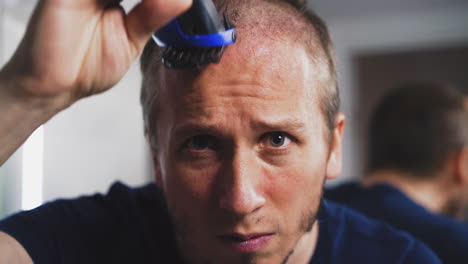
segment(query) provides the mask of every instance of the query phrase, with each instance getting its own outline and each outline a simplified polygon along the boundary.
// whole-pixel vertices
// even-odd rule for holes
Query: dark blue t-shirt
[[[336,202],[344,204],[369,216],[386,222],[394,226],[399,229],[407,231],[422,241],[432,249],[441,259],[445,264],[460,263],[468,263],[468,225],[443,216],[432,213],[413,201],[398,189],[388,184],[379,184],[366,188],[357,183],[347,183],[337,187],[326,190],[325,197]]]
[[[60,200],[46,204],[36,209],[14,215],[0,222],[0,230],[9,234],[22,244],[36,263],[40,264],[45,263],[49,264],[62,263],[70,264],[79,263],[91,264],[96,263],[180,263],[166,205],[161,191],[153,184],[138,188],[129,188],[120,183],[115,183],[107,195],[97,195],[70,200]],[[310,263],[317,264],[333,263],[388,264],[408,263],[421,264],[440,263],[436,256],[423,244],[405,233],[396,230],[385,224],[373,221],[353,211],[330,202],[323,201],[319,215],[319,237],[315,253]]]

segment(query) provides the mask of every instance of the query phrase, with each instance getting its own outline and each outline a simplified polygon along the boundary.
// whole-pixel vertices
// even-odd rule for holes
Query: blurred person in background
[[[368,140],[368,171],[361,182],[346,183],[325,191],[326,198],[346,205],[376,219],[382,220],[398,228],[409,232],[424,242],[440,256],[444,263],[468,263],[468,225],[462,222],[467,209],[468,189],[468,104],[466,96],[454,89],[441,85],[429,83],[416,83],[403,85],[387,94],[378,106],[370,121]]]

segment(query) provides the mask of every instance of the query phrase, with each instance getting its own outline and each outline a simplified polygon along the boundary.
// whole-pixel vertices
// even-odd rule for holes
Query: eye
[[[212,149],[214,147],[215,141],[213,137],[208,135],[200,135],[189,138],[184,145],[185,148],[191,150],[200,151],[208,149]]]
[[[282,132],[270,132],[272,133],[267,133],[264,137],[264,144],[265,144],[270,147],[277,148],[279,148],[287,146],[291,143],[291,139],[290,138],[286,133]]]

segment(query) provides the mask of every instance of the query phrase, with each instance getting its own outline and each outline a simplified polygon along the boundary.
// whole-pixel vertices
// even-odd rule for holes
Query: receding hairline
[[[303,46],[313,63],[321,68],[320,72],[324,72],[326,81],[321,84],[319,90],[319,106],[327,125],[330,130],[334,127],[334,120],[340,104],[332,44],[325,23],[316,15],[312,11],[305,8],[301,1],[285,0],[260,0],[256,1],[242,0],[213,0],[220,12],[228,15],[235,27],[251,29],[243,31],[242,38],[255,38],[260,37],[269,38],[277,41],[286,40],[285,43],[297,43]],[[162,50],[151,41],[146,46],[141,59],[141,66],[143,77],[141,99],[144,115],[146,132],[153,132],[154,120],[154,108],[157,103],[158,88],[153,86],[157,84],[162,85],[161,74],[165,69],[161,61],[161,55]],[[160,77],[156,82],[154,76]]]

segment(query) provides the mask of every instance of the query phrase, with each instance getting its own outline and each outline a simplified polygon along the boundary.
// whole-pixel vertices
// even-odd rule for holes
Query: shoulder
[[[131,209],[144,209],[147,205],[151,204],[154,212],[154,205],[162,206],[165,204],[163,195],[161,190],[154,184],[147,184],[143,186],[137,187],[130,187],[120,182],[115,182],[109,189],[108,193],[106,195],[102,196],[102,200],[110,204],[114,204],[121,207],[125,207],[126,210]]]
[[[353,239],[357,239],[365,241],[371,241],[375,243],[393,243],[393,241],[398,241],[412,243],[415,241],[409,234],[399,231],[384,223],[371,219],[356,211],[336,203],[326,200],[324,203],[324,212],[326,209],[326,214],[323,218],[329,228],[333,228],[340,227],[345,231],[347,235],[352,235]]]
[[[437,257],[421,242],[417,240],[407,233],[396,229],[382,222],[373,220],[355,211],[348,208],[329,201],[324,201],[322,212],[319,219],[320,232],[324,235],[329,236],[329,246],[336,251],[331,254],[336,258],[353,257],[353,262],[360,263],[440,263]]]
[[[361,212],[369,217],[383,221],[401,230],[405,230],[422,241],[436,252],[444,262],[451,263],[457,263],[457,259],[468,259],[468,225],[442,215],[438,215],[431,212],[411,199],[394,186],[387,184],[379,184],[366,189],[358,187],[356,189],[349,184],[345,184],[331,189],[325,194],[326,198],[343,204]]]
[[[169,253],[169,245],[165,246],[162,241],[168,242],[167,237],[171,235],[169,227],[170,223],[165,207],[163,196],[156,186],[151,184],[136,188],[132,188],[118,182],[111,186],[107,194],[98,194],[71,199],[62,199],[47,203],[33,210],[19,213],[0,221],[0,230],[17,240],[26,250],[34,261],[38,263],[57,263],[57,259],[69,263],[96,263],[97,259],[108,263],[115,259],[115,263],[120,263],[127,259],[131,262],[130,256],[138,256],[138,260],[153,259],[158,252],[151,252],[148,248],[167,248]],[[124,241],[133,241],[128,244]]]
[[[347,199],[350,197],[356,197],[356,195],[361,195],[359,194],[363,192],[363,189],[358,182],[351,182],[351,181],[342,184],[330,187],[327,187],[324,192],[324,196],[328,199],[335,201],[338,201],[343,199]]]

